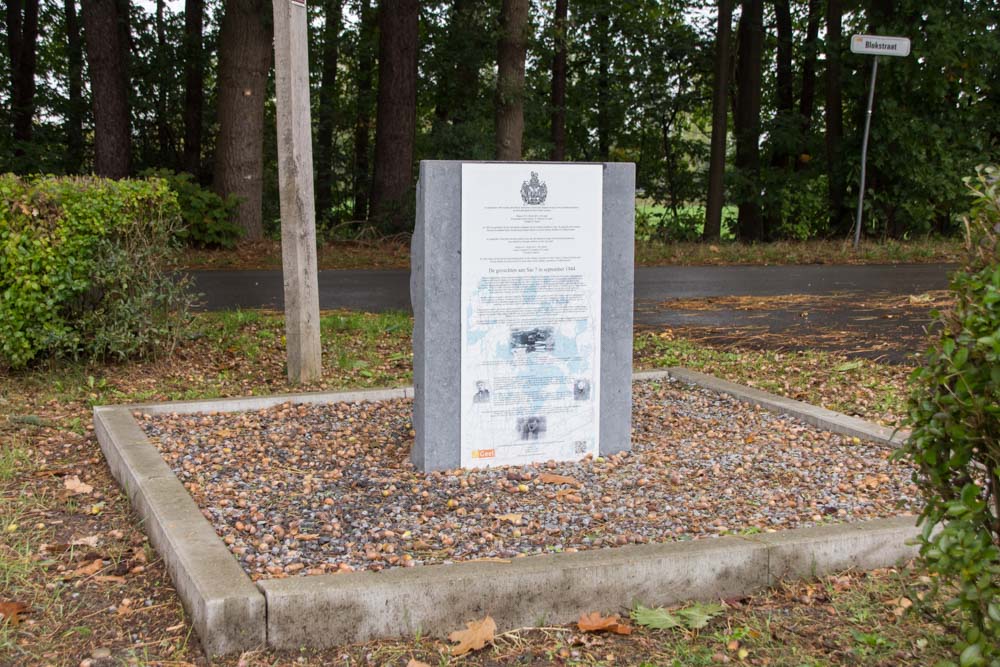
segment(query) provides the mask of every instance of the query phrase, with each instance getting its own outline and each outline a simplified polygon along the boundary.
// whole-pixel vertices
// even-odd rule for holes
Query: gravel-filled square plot
[[[412,400],[327,404],[288,404],[251,412],[180,415],[136,414],[141,426],[252,579],[468,561],[512,559],[526,555],[779,530],[822,523],[856,521],[911,513],[918,504],[909,466],[890,460],[891,446],[834,434],[707,389],[667,379],[634,383],[632,452],[573,463],[546,463],[525,467],[421,473],[410,464]]]

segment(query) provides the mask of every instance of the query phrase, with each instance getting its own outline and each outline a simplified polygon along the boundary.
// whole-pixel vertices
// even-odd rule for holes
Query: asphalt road
[[[770,296],[796,294],[823,295],[842,293],[918,294],[947,287],[947,272],[953,267],[940,264],[916,265],[858,265],[748,266],[692,266],[637,267],[635,278],[635,304],[665,301],[669,299],[723,296]],[[378,312],[389,310],[409,310],[409,272],[405,270],[343,270],[319,272],[320,306],[323,310],[343,308]],[[220,310],[239,308],[283,308],[282,274],[275,270],[251,270],[247,271],[191,271],[196,291],[203,294],[203,309]],[[646,317],[639,308],[636,321]]]
[[[638,267],[635,278],[635,327],[676,330],[683,335],[721,345],[791,350],[808,348],[832,350],[895,362],[905,361],[925,347],[931,307],[920,295],[946,289],[950,264],[913,265],[689,266]],[[409,272],[404,270],[319,271],[321,309],[349,309],[370,311],[409,310]],[[193,271],[195,290],[203,294],[201,307],[208,310],[243,308],[283,309],[281,272],[273,271]]]

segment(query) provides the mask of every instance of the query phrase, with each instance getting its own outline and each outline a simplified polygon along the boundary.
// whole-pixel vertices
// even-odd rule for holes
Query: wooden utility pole
[[[305,0],[273,0],[279,182],[288,377],[292,383],[316,382],[322,376],[313,181],[312,142],[309,81],[307,16]]]

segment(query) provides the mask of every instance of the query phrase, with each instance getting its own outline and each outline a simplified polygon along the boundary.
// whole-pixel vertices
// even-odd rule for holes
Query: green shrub
[[[54,356],[119,359],[152,354],[173,344],[186,326],[191,298],[187,293],[185,281],[169,273],[177,253],[171,238],[180,222],[176,197],[161,179],[112,181],[103,179],[42,177],[25,180],[9,174],[0,176],[0,366],[22,367],[38,357]]]
[[[999,169],[979,168],[978,179],[969,183],[977,201],[966,226],[970,255],[967,265],[953,276],[951,286],[957,301],[952,311],[936,314],[940,329],[922,367],[913,373],[914,389],[909,401],[908,422],[913,434],[899,452],[918,466],[915,480],[924,492],[925,504],[922,514],[921,556],[942,591],[952,594],[944,607],[957,612],[961,619],[961,635],[958,641],[959,665],[1000,665],[1000,244],[1000,208]]]
[[[237,204],[236,196],[231,196],[224,200],[213,192],[198,185],[188,173],[176,173],[166,169],[150,169],[141,173],[142,177],[154,177],[164,179],[170,188],[176,195],[183,224],[175,233],[176,238],[187,245],[197,247],[212,247],[233,248],[242,235],[243,231],[233,220]]]

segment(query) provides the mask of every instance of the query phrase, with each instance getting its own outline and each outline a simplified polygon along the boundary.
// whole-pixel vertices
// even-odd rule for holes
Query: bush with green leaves
[[[173,345],[184,332],[192,299],[187,290],[186,281],[172,272],[176,251],[173,235],[180,222],[176,196],[161,179],[115,181],[93,178],[40,177],[27,179],[0,174],[0,367],[21,368],[38,359],[52,357],[115,359],[151,355]]]
[[[142,177],[153,177],[163,179],[176,195],[183,224],[176,229],[175,236],[184,244],[195,247],[216,248],[233,248],[242,235],[244,230],[233,221],[238,200],[233,194],[224,199],[215,193],[198,185],[187,172],[176,173],[168,169],[151,169],[142,172]]]
[[[956,301],[952,310],[936,314],[939,331],[922,367],[914,371],[907,421],[913,432],[899,454],[916,464],[915,480],[922,490],[925,502],[922,514],[921,556],[937,585],[936,592],[949,594],[944,608],[961,618],[957,652],[960,666],[988,665],[1000,667],[1000,243],[1000,168],[980,167],[977,178],[967,181],[977,201],[966,223],[970,256],[965,266],[954,274],[951,285]]]

